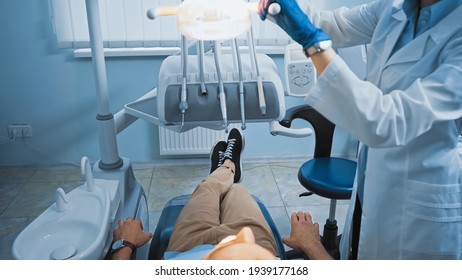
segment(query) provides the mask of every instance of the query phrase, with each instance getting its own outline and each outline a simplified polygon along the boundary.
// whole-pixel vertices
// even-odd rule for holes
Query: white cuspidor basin
[[[62,212],[58,212],[56,202],[52,205],[39,216],[20,233],[13,244],[13,255],[14,259],[29,260],[70,259],[99,259],[101,258],[109,228],[110,220],[110,196],[108,190],[104,187],[96,186],[95,191],[89,192],[85,184],[77,188],[66,194],[67,204],[65,204],[66,209]]]

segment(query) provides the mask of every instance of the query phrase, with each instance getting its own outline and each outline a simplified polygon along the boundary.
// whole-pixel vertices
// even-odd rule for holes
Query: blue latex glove
[[[262,20],[266,19],[268,15],[268,7],[273,3],[278,3],[281,7],[281,11],[276,15],[272,16],[275,22],[295,41],[302,45],[303,49],[307,49],[316,43],[330,39],[329,35],[321,29],[315,27],[304,12],[300,8],[296,0],[260,0],[258,7],[258,12]]]

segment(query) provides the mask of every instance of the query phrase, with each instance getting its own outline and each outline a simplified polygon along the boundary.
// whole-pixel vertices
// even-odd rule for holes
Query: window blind
[[[176,18],[173,16],[161,17],[151,21],[146,15],[147,10],[162,6],[178,5],[181,0],[99,0],[102,34],[105,48],[156,48],[160,49],[180,46],[180,36],[176,26]],[[52,20],[57,39],[57,43],[60,48],[72,48],[77,49],[90,47],[87,21],[85,0],[49,0]],[[253,21],[254,41],[257,46],[284,46],[290,43],[290,37],[274,23],[268,21],[262,22],[256,14],[251,17]],[[241,45],[246,44],[246,36],[238,38]]]

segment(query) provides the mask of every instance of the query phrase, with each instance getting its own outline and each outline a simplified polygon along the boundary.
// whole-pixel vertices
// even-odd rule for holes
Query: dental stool
[[[326,221],[321,239],[324,246],[331,256],[335,259],[339,259],[339,244],[340,236],[337,235],[338,231],[337,222],[335,218],[336,204],[337,200],[349,200],[351,195],[356,171],[356,162],[351,160],[331,156],[331,151],[335,126],[318,112],[308,105],[302,105],[287,110],[285,118],[279,123],[285,127],[290,128],[291,124],[294,119],[302,119],[308,122],[312,125],[315,135],[315,140],[314,157],[303,164],[300,168],[298,174],[299,182],[309,191],[301,194],[300,197],[315,194],[330,199],[330,206],[329,217]]]
[[[153,236],[150,249],[149,258],[151,260],[161,260],[168,246],[169,240],[174,228],[175,223],[181,211],[189,199],[191,195],[183,195],[174,198],[168,201],[163,209]],[[268,211],[262,202],[257,197],[253,196],[269,225],[274,236],[279,254],[279,258],[284,260],[286,257],[284,248],[281,237]]]

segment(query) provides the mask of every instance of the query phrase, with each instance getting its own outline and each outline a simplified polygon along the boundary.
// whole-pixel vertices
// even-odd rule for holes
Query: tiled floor
[[[31,221],[53,203],[54,192],[59,186],[67,192],[84,183],[78,167],[63,166],[50,168],[0,168],[0,259],[12,259],[11,248],[15,238]],[[290,234],[289,214],[295,211],[310,211],[315,220],[322,225],[327,217],[329,209],[329,200],[314,195],[309,197],[298,198],[298,194],[306,190],[299,183],[297,179],[298,168],[302,162],[298,161],[287,161],[283,162],[255,163],[243,163],[244,176],[241,184],[247,187],[249,192],[259,197],[268,209],[282,236]],[[183,194],[191,193],[200,181],[208,174],[209,166],[205,164],[192,164],[187,165],[151,166],[145,164],[141,165],[134,164],[135,177],[142,185],[148,196],[149,222],[149,230],[153,232],[162,208],[168,199]],[[342,230],[345,215],[347,211],[348,201],[338,201],[336,216],[339,224],[339,230]]]

